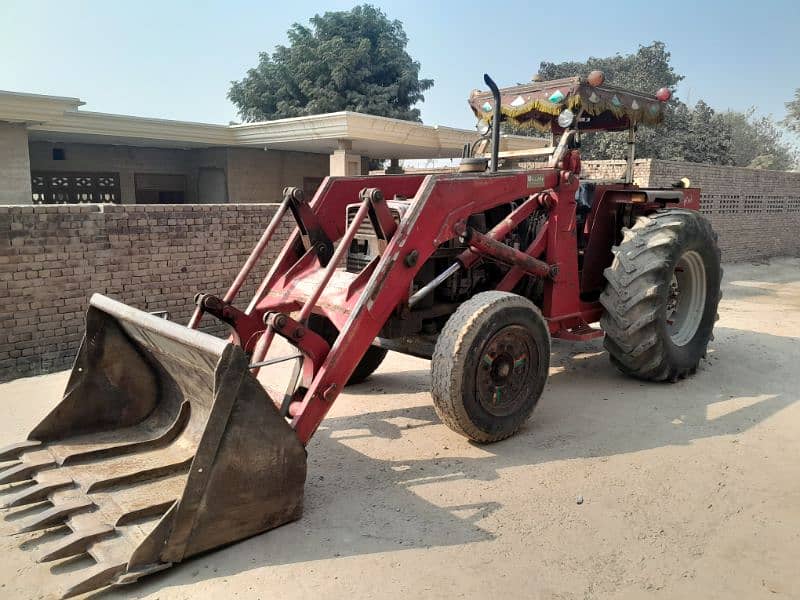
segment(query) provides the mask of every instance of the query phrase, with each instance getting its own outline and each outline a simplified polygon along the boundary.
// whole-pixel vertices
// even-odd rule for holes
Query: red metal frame
[[[300,440],[307,444],[370,345],[393,312],[406,309],[413,279],[440,245],[458,236],[465,238],[470,247],[458,259],[467,268],[482,256],[511,267],[496,289],[511,290],[527,272],[545,277],[543,312],[553,336],[582,340],[590,323],[596,322],[603,313],[599,303],[581,301],[582,282],[592,282],[608,263],[615,230],[609,223],[617,206],[631,201],[631,193],[639,188],[623,185],[597,186],[593,208],[585,223],[584,233],[595,247],[579,275],[575,195],[580,181],[573,173],[556,169],[496,173],[411,175],[326,179],[309,204],[295,204],[291,213],[313,213],[318,236],[339,244],[330,257],[309,240],[309,233],[296,229],[244,312],[230,306],[241,285],[262,254],[295,196],[288,187],[283,203],[223,300],[202,296],[190,326],[196,326],[204,309],[229,322],[235,330],[233,340],[252,353],[253,364],[264,359],[276,334],[285,338],[303,354],[303,393],[293,397],[286,411]],[[339,267],[363,219],[369,218],[387,240],[386,250],[359,273],[350,273]],[[548,221],[524,253],[501,243],[512,229],[530,215],[536,206],[548,207]],[[481,234],[466,226],[469,216],[525,198],[524,202],[488,234]],[[332,347],[307,327],[312,312],[327,317],[340,331]],[[390,223],[383,199],[397,196],[413,198],[410,210],[396,228]],[[686,190],[680,206],[696,208],[699,196],[696,190]],[[346,206],[361,199],[361,206],[349,227],[345,222]],[[639,211],[654,210],[658,206],[640,205]]]

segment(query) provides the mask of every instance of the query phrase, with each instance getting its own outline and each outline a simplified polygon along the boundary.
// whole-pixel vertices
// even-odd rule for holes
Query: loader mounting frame
[[[544,279],[542,311],[552,336],[576,340],[595,338],[603,333],[590,327],[603,313],[599,302],[581,300],[581,284],[587,270],[579,274],[575,198],[580,179],[568,169],[547,168],[534,170],[465,174],[400,175],[371,177],[328,177],[307,204],[300,189],[286,187],[281,205],[223,300],[200,296],[190,327],[196,327],[204,311],[212,313],[233,326],[232,339],[249,353],[254,374],[265,359],[276,335],[284,338],[302,354],[301,384],[281,398],[272,398],[291,419],[291,426],[302,443],[308,443],[362,357],[392,314],[411,318],[414,305],[412,283],[422,266],[442,244],[457,237],[467,242],[469,248],[459,255],[452,270],[467,269],[482,259],[509,267],[496,289],[510,292],[526,274]],[[232,302],[288,211],[298,225],[244,312],[232,307]],[[340,268],[351,243],[367,218],[386,249],[357,274]],[[537,208],[547,208],[548,217],[535,240],[523,251],[503,243],[504,238]],[[607,201],[597,202],[585,226],[587,231],[607,219],[595,217],[612,206],[627,202],[636,186],[618,184],[605,186],[598,195]],[[516,208],[487,234],[468,226],[469,216],[512,203]],[[308,319],[313,313],[328,318],[340,332],[332,346],[308,328]],[[397,226],[390,216],[385,198],[413,198],[410,211]],[[676,205],[695,209],[698,201],[696,190],[684,190]],[[612,246],[611,233],[599,227],[594,242]],[[348,204],[360,202],[355,218],[348,224],[343,220]],[[660,206],[647,197],[637,210],[654,210]],[[320,239],[337,243],[333,253]]]

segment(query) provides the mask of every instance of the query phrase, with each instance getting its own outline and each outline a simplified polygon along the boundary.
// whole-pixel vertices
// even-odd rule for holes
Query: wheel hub
[[[497,332],[483,348],[476,375],[476,392],[479,402],[488,413],[498,416],[502,416],[513,413],[525,400],[528,393],[530,374],[535,372],[538,361],[535,344],[528,331],[522,326],[508,326]]]
[[[693,339],[699,327],[704,312],[706,296],[706,279],[705,268],[702,257],[693,249],[683,254],[678,261],[672,274],[665,307],[665,315],[667,331],[673,343],[678,346],[686,345]]]

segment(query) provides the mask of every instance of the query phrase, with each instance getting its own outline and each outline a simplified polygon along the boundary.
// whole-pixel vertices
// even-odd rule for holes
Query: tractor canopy
[[[532,128],[545,132],[561,133],[566,127],[559,125],[559,116],[566,111],[571,111],[578,119],[577,128],[583,131],[617,131],[641,124],[655,125],[663,121],[665,104],[671,93],[664,87],[655,96],[604,84],[602,73],[594,72],[588,78],[574,77],[545,81],[536,81],[526,84],[500,89],[501,113],[505,120],[515,125]],[[489,122],[493,119],[494,101],[491,91],[474,90],[469,97],[470,107],[480,120]],[[562,120],[568,128],[572,121]]]

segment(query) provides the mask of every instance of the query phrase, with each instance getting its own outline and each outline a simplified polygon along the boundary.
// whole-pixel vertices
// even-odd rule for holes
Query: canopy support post
[[[635,125],[631,124],[628,131],[628,142],[627,155],[626,159],[627,161],[624,179],[625,183],[632,184],[634,179],[635,142]]]

